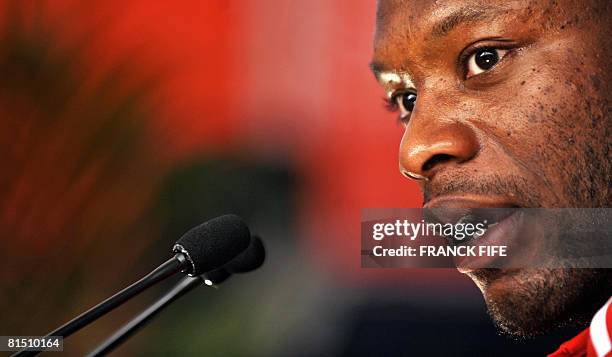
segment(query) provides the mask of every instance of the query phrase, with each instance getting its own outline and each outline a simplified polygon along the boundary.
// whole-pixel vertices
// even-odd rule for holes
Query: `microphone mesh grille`
[[[250,232],[247,226],[240,217],[233,215],[225,215],[210,220],[200,225],[193,228],[184,234],[176,243],[182,247],[189,257],[194,268],[189,275],[200,275],[206,272],[213,270],[222,266],[231,260],[247,248],[250,240]]]

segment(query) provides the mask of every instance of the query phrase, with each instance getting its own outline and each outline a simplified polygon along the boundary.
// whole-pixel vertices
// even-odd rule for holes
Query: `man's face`
[[[416,179],[423,189],[425,207],[537,207],[554,208],[611,206],[612,146],[610,103],[612,88],[612,25],[612,10],[606,1],[573,2],[569,1],[429,1],[379,0],[372,67],[388,96],[390,108],[398,113],[405,129],[400,148],[400,169],[404,175]],[[563,323],[584,319],[605,302],[612,292],[611,274],[604,270],[570,269],[475,269],[466,272],[481,289],[493,318],[504,331],[520,335],[531,335]]]

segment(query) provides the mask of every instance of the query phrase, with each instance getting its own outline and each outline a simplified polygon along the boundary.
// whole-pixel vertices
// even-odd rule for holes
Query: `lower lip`
[[[465,244],[474,247],[477,254],[480,250],[479,246],[506,246],[506,257],[495,255],[458,256],[454,257],[455,264],[459,272],[466,273],[479,269],[488,268],[502,268],[504,264],[509,258],[510,252],[512,252],[512,246],[516,245],[520,234],[523,216],[520,210],[518,210],[496,224],[487,229],[485,233],[481,236],[473,239]]]

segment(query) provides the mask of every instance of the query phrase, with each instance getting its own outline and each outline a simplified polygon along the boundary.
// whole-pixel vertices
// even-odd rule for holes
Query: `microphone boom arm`
[[[58,336],[65,338],[99,318],[150,287],[170,276],[190,266],[186,258],[183,253],[179,253],[152,271],[144,277],[88,310],[55,330],[47,334],[45,337]],[[42,351],[26,349],[11,356],[16,357],[35,356]]]
[[[88,354],[87,357],[92,357],[103,356],[107,354],[143,327],[165,307],[180,297],[203,283],[203,279],[199,276],[195,277],[185,277],[168,292],[141,313],[131,320],[115,333]]]

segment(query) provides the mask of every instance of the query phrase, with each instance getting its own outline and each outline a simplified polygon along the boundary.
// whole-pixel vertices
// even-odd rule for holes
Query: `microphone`
[[[106,355],[146,325],[150,320],[171,303],[203,283],[211,287],[224,281],[232,275],[232,272],[239,273],[245,273],[259,268],[265,260],[265,249],[263,243],[258,236],[252,237],[248,248],[222,267],[197,277],[185,277],[178,282],[171,290],[126,324],[87,355],[87,357],[94,357]]]
[[[262,265],[265,260],[265,249],[262,240],[257,236],[253,236],[251,240],[248,248],[227,263],[221,268],[226,270],[230,273],[244,273],[249,272],[258,268]]]
[[[225,264],[230,261],[242,252],[249,246],[251,238],[250,232],[246,224],[237,215],[225,215],[206,222],[190,230],[181,237],[173,247],[173,251],[178,254],[183,253],[190,265],[189,269],[184,272],[191,276],[197,276],[217,268]]]
[[[253,236],[248,248],[225,265],[222,267],[204,274],[204,283],[209,286],[216,285],[228,279],[232,274],[249,272],[258,268],[262,265],[265,260],[265,249],[262,240],[257,236]]]
[[[245,250],[250,245],[250,231],[241,218],[235,215],[225,215],[210,220],[191,229],[182,236],[173,247],[174,257],[162,264],[144,277],[53,331],[47,334],[46,337],[61,336],[65,338],[109,312],[145,290],[168,277],[180,272],[193,276],[197,276],[220,267],[231,260]],[[27,349],[14,354],[13,356],[33,356],[41,352]]]

